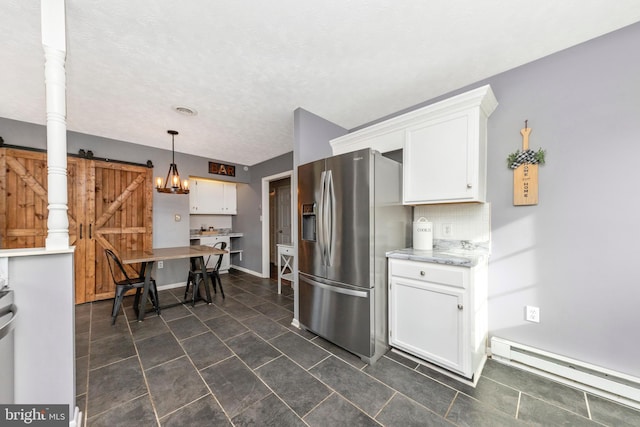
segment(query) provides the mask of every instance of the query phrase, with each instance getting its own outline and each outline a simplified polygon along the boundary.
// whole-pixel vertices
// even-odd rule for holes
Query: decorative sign
[[[524,164],[517,167],[514,171],[514,195],[513,204],[517,206],[522,205],[534,205],[538,204],[538,164]]]
[[[213,174],[229,176],[235,177],[235,165],[227,165],[213,162],[209,162],[209,173]]]
[[[522,147],[522,151],[518,150],[508,156],[508,166],[514,170],[513,201],[514,206],[529,205],[538,205],[538,164],[545,164],[545,151],[541,149],[537,151],[529,149],[529,136],[532,129],[527,127],[527,121],[525,121],[525,128],[520,132],[523,137]]]

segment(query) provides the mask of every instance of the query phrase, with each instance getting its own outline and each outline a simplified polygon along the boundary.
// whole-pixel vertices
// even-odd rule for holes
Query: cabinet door
[[[189,186],[190,190],[189,195],[189,210],[190,214],[198,214],[198,190],[199,192],[198,184],[198,180],[194,179],[189,179]]]
[[[220,182],[204,180],[196,181],[198,186],[197,201],[198,208],[196,213],[203,214],[224,214],[224,185]]]
[[[235,215],[237,214],[237,191],[235,183],[224,183],[224,214]]]
[[[479,201],[478,176],[479,161],[478,138],[478,118],[466,111],[440,119],[431,121],[407,129],[403,158],[404,172],[403,199],[405,204],[415,204],[472,201]]]
[[[463,355],[464,319],[463,314],[464,290],[403,278],[391,276],[391,280],[389,300],[389,310],[390,344],[395,347],[444,367],[463,373]]]
[[[193,179],[190,194],[190,213],[195,214],[225,214],[223,215],[237,214],[236,201],[236,184],[209,180],[201,180]]]

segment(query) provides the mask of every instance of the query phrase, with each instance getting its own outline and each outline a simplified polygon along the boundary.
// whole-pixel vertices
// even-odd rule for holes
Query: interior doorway
[[[291,178],[288,177],[269,182],[269,210],[270,214],[269,218],[270,256],[270,264],[277,265],[277,244],[290,244],[292,240],[291,227]],[[272,267],[269,271],[273,271]],[[274,274],[271,274],[272,279]]]
[[[293,171],[288,171],[283,173],[262,178],[262,239],[263,243],[262,248],[262,277],[268,277],[277,278],[277,272],[274,266],[277,266],[277,244],[282,243],[292,243],[293,195],[293,187],[291,183]]]

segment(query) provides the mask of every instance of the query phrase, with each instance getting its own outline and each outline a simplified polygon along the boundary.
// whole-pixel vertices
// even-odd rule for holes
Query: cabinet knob
[[[425,276],[426,272],[425,274],[425,271],[420,271],[420,275],[423,276]]]
[[[467,186],[468,189],[472,188],[472,184],[470,183],[468,183]]]
[[[463,309],[463,305],[462,304],[458,304],[457,307],[460,311],[461,310]]]

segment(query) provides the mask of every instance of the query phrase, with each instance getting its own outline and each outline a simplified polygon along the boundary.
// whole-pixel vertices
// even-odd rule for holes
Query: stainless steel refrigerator
[[[408,229],[411,215],[410,207],[402,205],[402,165],[373,150],[365,149],[302,165],[298,169],[299,259],[299,321],[303,327],[359,356],[367,363],[373,363],[388,350],[387,291],[387,251],[410,246]]]

